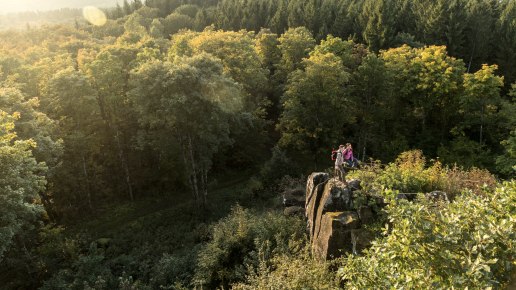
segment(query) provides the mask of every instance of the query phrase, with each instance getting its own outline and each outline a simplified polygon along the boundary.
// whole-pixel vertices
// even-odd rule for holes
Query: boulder
[[[436,201],[440,201],[449,202],[448,196],[446,192],[440,191],[433,191],[429,193],[427,193],[425,194],[426,198],[430,200]]]
[[[289,206],[291,207],[286,207],[284,210],[284,215],[289,216],[293,216],[298,215],[302,216],[304,214],[305,210],[303,207],[297,206]]]
[[[286,191],[282,193],[283,203],[285,207],[295,206],[304,207],[305,205],[305,189],[301,188],[294,188],[296,189],[291,189]]]
[[[361,182],[359,179],[353,179],[353,180],[346,182],[348,183],[348,187],[353,191],[360,190],[362,189]]]
[[[370,206],[360,206],[357,212],[360,219],[363,224],[366,224],[372,222],[374,218],[373,212]]]
[[[361,254],[363,251],[371,246],[371,243],[375,238],[374,234],[371,231],[363,229],[356,229],[351,232],[352,241],[352,253],[356,255]]]
[[[382,208],[386,206],[387,204],[387,203],[384,197],[381,196],[371,195],[368,197],[373,200],[374,200],[374,202],[377,206],[378,208]]]
[[[342,256],[345,252],[349,252],[353,250],[352,231],[360,227],[360,221],[356,212],[328,212],[321,217],[319,230],[313,238],[312,247],[315,257],[321,260]]]
[[[417,193],[398,193],[396,197],[397,200],[401,199],[405,199],[411,201],[415,200],[417,196]]]

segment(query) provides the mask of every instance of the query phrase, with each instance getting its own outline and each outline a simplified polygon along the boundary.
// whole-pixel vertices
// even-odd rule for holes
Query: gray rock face
[[[387,205],[386,201],[383,197],[366,195],[364,204],[364,196],[360,196],[361,199],[354,200],[354,197],[359,195],[362,188],[360,180],[353,180],[343,183],[336,178],[332,178],[326,173],[317,172],[312,174],[308,177],[305,195],[305,213],[307,220],[307,226],[311,241],[312,250],[315,257],[321,260],[336,258],[347,252],[358,254],[370,246],[374,237],[372,231],[366,230],[363,226],[374,222],[383,207]],[[436,201],[448,201],[447,193],[439,191],[435,191],[425,194],[426,198]],[[416,199],[418,193],[399,193],[395,199],[405,199],[411,201]],[[285,214],[299,212],[301,207],[285,208]],[[299,192],[291,192],[291,196],[299,196]]]
[[[348,187],[353,191],[357,190],[361,190],[362,189],[361,182],[361,181],[357,179],[352,179],[354,180],[348,181]]]
[[[318,209],[322,196],[326,184],[329,179],[329,175],[326,173],[322,173],[313,173],[309,176],[307,180],[306,193],[305,210],[305,214],[308,220],[308,229],[312,237],[312,233],[313,235],[316,216]]]
[[[374,218],[374,214],[370,206],[360,206],[357,212],[360,219],[363,223],[368,223],[372,222]]]
[[[314,213],[312,230],[311,237],[316,237],[318,232],[321,231],[322,221],[324,215],[329,212],[336,212],[349,211],[353,210],[352,197],[352,191],[348,189],[346,185],[342,182],[335,178],[333,178],[326,183],[316,211]]]
[[[316,257],[320,259],[328,259],[340,256],[345,252],[349,252],[353,250],[352,234],[352,230],[356,229],[360,227],[360,221],[356,212],[329,212],[323,216],[320,222],[319,230],[313,238],[312,248]]]
[[[352,253],[354,254],[358,254],[360,253],[371,246],[371,243],[374,239],[375,238],[373,234],[369,231],[362,229],[352,230],[352,247],[353,245]]]
[[[427,198],[434,201],[440,201],[449,202],[448,196],[446,192],[440,191],[433,191],[429,193],[427,193],[425,194],[426,198]]]
[[[282,193],[283,203],[284,207],[297,206],[301,207],[305,206],[305,189],[301,188],[297,188],[289,190],[288,190]]]
[[[335,179],[331,179],[325,186],[321,202],[322,206],[318,207],[324,212],[344,210],[353,210],[352,194],[352,190],[339,180]]]
[[[354,192],[361,189],[360,180],[354,180],[350,181],[346,184],[335,178],[329,178],[328,174],[314,173],[307,179],[306,200],[306,216],[308,220],[308,229],[311,239],[312,250],[316,258],[323,260],[338,257],[347,252],[352,252],[361,251],[369,245],[371,237],[367,235],[365,230],[361,230],[362,223],[373,221],[375,214],[370,207],[363,206],[356,210],[353,197]]]
[[[320,172],[316,172],[318,173],[313,173],[308,177],[307,182],[305,198],[305,208],[310,204],[315,202],[312,199],[316,197],[318,192],[322,190],[323,189],[325,184],[329,179],[329,175],[326,173]]]

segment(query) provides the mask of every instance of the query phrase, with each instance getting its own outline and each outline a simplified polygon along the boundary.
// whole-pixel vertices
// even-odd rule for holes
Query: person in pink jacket
[[[353,149],[351,144],[350,143],[346,143],[346,147],[343,152],[343,156],[344,160],[349,167],[358,167],[358,159],[356,159],[353,155]]]

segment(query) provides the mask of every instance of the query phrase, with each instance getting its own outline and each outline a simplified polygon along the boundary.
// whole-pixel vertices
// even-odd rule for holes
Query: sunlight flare
[[[100,26],[104,25],[107,21],[107,18],[104,12],[98,8],[93,6],[87,6],[83,8],[83,15],[86,20],[92,24],[96,26]]]

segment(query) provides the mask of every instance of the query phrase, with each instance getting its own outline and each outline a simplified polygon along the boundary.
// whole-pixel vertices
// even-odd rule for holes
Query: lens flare
[[[92,24],[97,26],[101,26],[105,24],[107,20],[107,18],[104,12],[98,8],[93,6],[87,6],[83,8],[83,15],[86,20]]]

